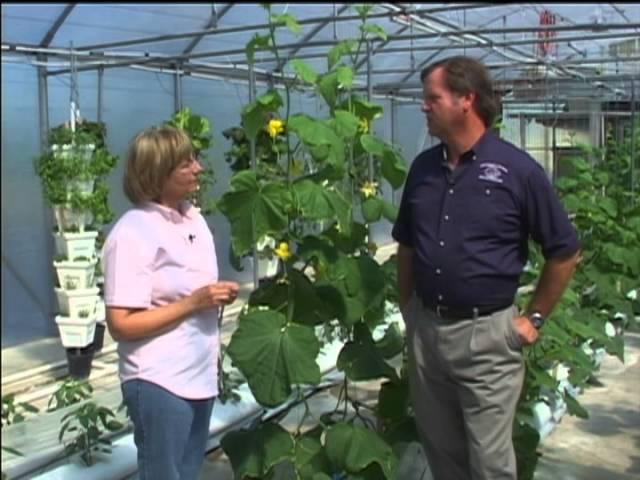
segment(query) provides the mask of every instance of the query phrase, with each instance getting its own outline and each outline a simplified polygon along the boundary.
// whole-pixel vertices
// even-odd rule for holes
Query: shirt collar
[[[181,201],[179,208],[180,211],[152,201],[144,202],[144,208],[160,213],[164,218],[175,223],[183,222],[183,217],[189,220],[193,220],[198,212],[198,209],[188,201]]]
[[[495,140],[495,135],[488,128],[484,133],[469,150],[462,155],[463,159],[475,160],[479,157],[484,156]],[[446,144],[441,143],[442,156],[441,165],[444,166],[449,166],[447,156],[447,151]]]

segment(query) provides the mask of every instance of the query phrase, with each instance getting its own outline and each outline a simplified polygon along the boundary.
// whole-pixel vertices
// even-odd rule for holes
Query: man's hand
[[[513,320],[514,324],[514,327],[523,346],[533,345],[539,338],[539,332],[534,326],[527,316],[518,316]]]

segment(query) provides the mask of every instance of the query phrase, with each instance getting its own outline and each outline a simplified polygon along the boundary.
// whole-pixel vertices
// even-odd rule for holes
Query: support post
[[[100,123],[102,122],[103,104],[103,88],[104,68],[98,68],[98,85],[97,90],[98,88],[97,97],[97,122]]]
[[[256,230],[255,211],[252,219],[253,229],[252,227],[253,237],[253,288],[257,289],[259,285],[258,270],[258,256],[257,245]],[[249,102],[254,103],[256,96],[256,84],[254,68],[254,64],[252,62],[248,64],[249,86]],[[251,167],[254,172],[257,171],[256,148],[256,139],[250,139],[250,153]]]

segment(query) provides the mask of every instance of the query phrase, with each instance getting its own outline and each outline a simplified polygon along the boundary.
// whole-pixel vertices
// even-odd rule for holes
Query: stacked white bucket
[[[85,230],[85,226],[92,221],[91,212],[72,209],[70,204],[54,206],[54,214],[57,226],[57,233],[54,233],[56,257],[65,256],[66,260],[54,261],[59,287],[55,288],[60,314],[55,318],[59,329],[62,343],[65,348],[81,348],[93,343],[96,321],[104,321],[104,310],[99,294],[99,289],[96,285],[95,270],[98,260],[95,247],[98,232]],[[53,154],[62,156],[81,155],[89,162],[95,150],[95,145],[69,145],[52,145]],[[70,181],[67,187],[67,199],[74,190],[84,194],[92,194],[94,186],[94,179]]]

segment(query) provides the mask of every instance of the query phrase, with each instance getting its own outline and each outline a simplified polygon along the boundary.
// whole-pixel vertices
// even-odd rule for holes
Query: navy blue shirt
[[[528,154],[487,131],[471,149],[462,156],[456,169],[451,170],[446,160],[446,149],[443,143],[421,153],[412,163],[404,189],[398,216],[392,232],[393,238],[401,244],[414,249],[413,268],[416,293],[429,305],[441,304],[453,308],[492,307],[505,306],[514,300],[520,275],[528,257],[528,238],[532,239],[541,245],[545,258],[565,257],[576,253],[579,248],[578,236],[542,167]]]

